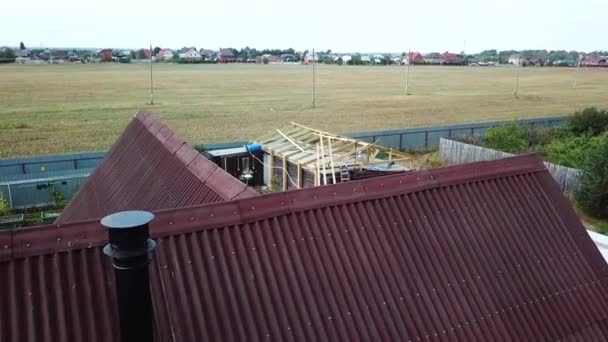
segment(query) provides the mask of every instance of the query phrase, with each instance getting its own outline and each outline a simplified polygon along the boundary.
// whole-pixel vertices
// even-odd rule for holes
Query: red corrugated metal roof
[[[157,341],[431,341],[568,340],[605,341],[608,337],[606,286],[608,267],[541,160],[531,155],[503,160],[462,165],[436,170],[401,174],[215,204],[157,212],[150,231],[158,243],[150,268]],[[66,225],[46,226],[0,233],[0,341],[51,340],[117,341],[117,328],[114,280],[109,258],[103,255],[100,246],[106,243],[106,233],[96,220]]]
[[[233,177],[195,150],[149,113],[140,110],[136,115],[96,169],[59,217],[56,223],[65,223],[100,218],[108,214],[119,211],[133,209],[150,211],[204,204],[259,195],[255,191]]]

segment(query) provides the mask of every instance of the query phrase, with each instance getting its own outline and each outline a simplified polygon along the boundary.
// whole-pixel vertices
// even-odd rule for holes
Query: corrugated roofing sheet
[[[390,176],[195,207],[160,211],[150,228],[158,243],[150,268],[157,341],[539,341],[544,340],[583,341],[605,341],[608,337],[608,306],[605,299],[608,266],[538,157],[528,156]],[[49,226],[0,233],[0,340],[5,341],[117,341],[117,322],[113,275],[109,258],[103,255],[100,246],[106,243],[106,233],[96,220],[74,224]]]
[[[59,223],[73,222],[102,217],[113,212],[132,209],[145,210],[156,210],[189,206],[254,196],[258,195],[255,191],[231,176],[178,137],[149,113],[140,110],[136,115],[76,196],[70,202],[57,221]]]

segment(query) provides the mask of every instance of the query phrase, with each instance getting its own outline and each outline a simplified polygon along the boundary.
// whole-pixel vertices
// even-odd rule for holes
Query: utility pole
[[[577,59],[577,68],[574,79],[573,84],[573,88],[576,88],[577,82],[577,77],[579,73],[580,69],[581,61],[582,59],[580,55],[579,55]]]
[[[411,50],[409,50],[407,56],[406,60],[407,62],[406,71],[405,90],[405,95],[410,95],[408,90],[409,86],[409,78],[410,68],[411,62],[409,58],[411,53]]]
[[[152,53],[153,55],[152,45],[150,44],[150,87],[150,105],[153,105],[154,103],[153,83],[153,70]]]
[[[519,76],[521,64],[521,57],[519,57],[516,69],[516,81],[514,95],[517,99],[518,98],[518,94]]]
[[[314,109],[316,107],[316,103],[315,84],[315,63],[316,65],[315,56],[315,51],[313,47],[312,54],[313,59],[312,62],[313,65],[312,70],[312,105]]]

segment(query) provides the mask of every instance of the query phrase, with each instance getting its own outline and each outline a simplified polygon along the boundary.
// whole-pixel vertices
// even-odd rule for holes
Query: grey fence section
[[[82,184],[104,157],[105,152],[95,152],[93,153],[83,153],[53,156],[0,160],[0,196],[14,209],[25,209],[25,208],[46,206],[55,204],[52,192],[57,190],[68,200],[76,193]]]
[[[52,192],[57,190],[68,200],[75,194],[90,174],[88,173],[83,174],[51,178],[29,179],[21,181],[8,182],[0,183],[0,195],[8,204],[11,209],[23,209],[35,207],[42,207],[56,204]]]
[[[49,172],[57,172],[87,169],[94,169],[104,157],[105,152],[92,152],[90,153],[83,153],[60,155],[10,159],[4,159],[0,160],[0,182],[15,179],[15,175],[28,175],[29,178],[32,175],[39,175],[44,178]]]
[[[488,161],[506,158],[514,156],[513,154],[464,143],[449,139],[441,138],[439,148],[439,159],[446,162],[450,165],[467,163],[479,161]],[[578,187],[580,170],[546,162],[544,164],[561,188],[563,192],[573,193]]]
[[[452,125],[390,130],[359,132],[348,133],[347,136],[368,142],[377,142],[378,145],[389,147],[401,150],[425,150],[437,148],[440,142],[440,138],[445,138],[472,135],[484,135],[488,128],[495,127],[502,125],[510,121],[495,121],[491,122],[476,123],[457,125]],[[517,120],[520,125],[528,125],[532,127],[550,127],[560,125],[565,121],[567,117],[563,116],[542,118]]]

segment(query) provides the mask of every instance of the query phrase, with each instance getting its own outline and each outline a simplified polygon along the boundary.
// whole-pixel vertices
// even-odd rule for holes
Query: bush
[[[593,106],[584,110],[575,112],[575,114],[568,119],[567,126],[572,133],[578,136],[589,134],[595,136],[597,136],[608,130],[608,112],[605,110],[599,110]]]
[[[534,129],[530,129],[529,134],[529,145],[537,148],[538,149],[542,149],[542,147],[551,144],[554,140],[565,138],[569,136],[570,132],[569,130],[562,126],[557,127],[538,127]]]
[[[580,137],[570,136],[555,140],[548,145],[542,148],[542,153],[547,161],[568,167],[579,168],[583,165],[587,157],[590,153],[598,148],[604,138],[602,137],[596,137],[584,136]]]
[[[495,149],[506,152],[514,153],[526,151],[529,145],[529,134],[528,127],[519,125],[515,122],[488,129],[484,143],[484,147]]]
[[[575,194],[575,198],[581,209],[591,216],[598,218],[608,218],[608,133],[601,137],[601,142],[597,148],[590,152],[583,165],[579,188]]]

